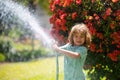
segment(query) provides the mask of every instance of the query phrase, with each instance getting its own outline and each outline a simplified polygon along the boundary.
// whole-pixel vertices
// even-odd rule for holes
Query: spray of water
[[[51,37],[49,36],[51,35],[46,34],[42,27],[40,26],[38,22],[35,18],[36,17],[33,17],[31,13],[30,13],[28,9],[20,5],[17,4],[19,3],[16,3],[10,0],[0,0],[0,22],[2,19],[2,25],[8,24],[8,25],[12,23],[14,24],[15,23],[20,23],[23,24],[24,22],[23,28],[24,28],[28,27],[32,32],[33,33],[35,34],[33,35],[40,35],[35,37],[40,40],[44,45],[46,47],[51,47],[51,45],[55,42],[53,38]],[[58,56],[56,53],[56,80],[58,80],[58,75],[59,69],[58,64],[59,66],[58,61]],[[22,23],[21,22],[22,20]]]
[[[41,41],[42,41],[42,42],[45,46],[48,45],[46,46],[51,45],[52,45],[53,38],[51,37],[49,36],[51,35],[46,34],[46,33],[43,29],[39,24],[39,23],[35,17],[29,12],[28,8],[25,7],[20,5],[17,3],[10,0],[0,0],[0,11],[1,15],[0,16],[0,20],[2,20],[2,24],[9,24],[11,20],[14,24],[14,22],[20,22],[20,21],[24,22],[24,26],[25,25],[27,24],[28,25],[23,27],[23,28],[27,27],[28,28],[32,31],[33,34],[34,32],[34,36]],[[15,17],[16,15],[17,17],[17,18]],[[38,36],[35,35],[40,35]],[[29,28],[28,26],[29,24]]]

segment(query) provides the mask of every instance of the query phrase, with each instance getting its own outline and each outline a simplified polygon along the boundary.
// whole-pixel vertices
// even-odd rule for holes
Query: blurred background
[[[28,27],[33,20],[29,20],[29,18],[37,20],[37,24],[34,22],[36,25],[41,25],[38,27],[41,27],[45,33],[49,34],[49,33],[51,26],[49,22],[50,15],[49,8],[49,1],[47,0],[6,0],[4,1],[0,0],[0,80],[55,80],[56,72],[56,60],[54,52],[51,49],[44,46],[43,41],[41,41],[40,37],[42,36],[38,35],[42,33],[40,30],[39,34],[34,34],[34,33],[31,28],[33,27]],[[61,65],[60,64],[61,69],[60,72],[61,80],[63,79],[63,69]],[[60,57],[60,63],[63,64],[63,57]],[[20,15],[21,15],[20,17],[16,16],[16,13]],[[26,13],[26,14],[30,14],[30,18],[29,15],[25,15],[24,14]],[[21,17],[23,14],[24,16],[22,17]]]
[[[2,58],[0,57],[1,60],[0,61],[14,62],[19,61],[27,61],[31,59],[37,58],[44,55],[48,56],[47,55],[48,52],[44,49],[40,41],[35,38],[34,34],[30,29],[30,28],[26,28],[21,27],[25,25],[22,24],[27,23],[23,21],[23,22],[19,19],[14,19],[17,17],[11,13],[7,11],[6,13],[7,14],[2,16],[2,12],[0,12],[0,44],[0,54],[2,57]],[[49,32],[51,25],[49,23],[49,18],[48,5],[49,5],[47,0],[16,0],[12,0],[16,3],[23,6],[23,7],[28,8],[29,12],[36,18],[39,23],[40,27],[43,27],[46,33]],[[1,4],[1,6],[6,7]],[[23,14],[25,13],[23,10]],[[36,36],[40,36],[39,34]],[[10,0],[8,0],[9,3]]]

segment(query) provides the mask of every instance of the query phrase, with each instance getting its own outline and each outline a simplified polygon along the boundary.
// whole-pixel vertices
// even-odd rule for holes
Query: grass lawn
[[[56,58],[54,57],[49,57],[51,58],[46,58],[35,60],[29,62],[25,62],[9,63],[0,63],[0,80],[55,80],[56,78]],[[59,57],[59,80],[63,80],[63,57]],[[100,79],[102,80],[106,80],[105,76],[104,78]],[[87,80],[91,80],[89,79],[87,78]],[[86,73],[88,72],[86,71],[85,71]]]
[[[28,62],[24,62],[10,63],[0,63],[0,80],[55,80],[56,78],[56,58],[54,57],[50,57],[52,58],[48,58],[40,59]],[[63,80],[63,57],[59,57],[59,68],[60,68],[59,73],[60,79],[58,80]]]

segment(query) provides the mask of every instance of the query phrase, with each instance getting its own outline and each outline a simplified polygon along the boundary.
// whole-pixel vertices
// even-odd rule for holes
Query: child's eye
[[[80,37],[76,35],[75,37],[78,38],[76,37]]]
[[[80,36],[80,38],[84,38],[84,36]]]

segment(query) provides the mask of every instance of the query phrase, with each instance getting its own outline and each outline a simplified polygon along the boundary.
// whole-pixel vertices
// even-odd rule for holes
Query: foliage
[[[0,37],[0,53],[1,53],[6,56],[7,56],[7,53],[10,53],[11,48],[12,50],[12,45],[10,44],[12,44],[11,40],[6,40],[7,38],[2,39],[4,38],[2,37]]]
[[[49,3],[48,0],[38,0],[38,2],[41,8],[42,8],[49,14],[50,13],[49,9],[48,5],[49,7]]]
[[[35,11],[35,6],[38,5],[42,8],[49,14],[50,13],[49,9],[48,5],[49,7],[49,1],[47,0],[17,0],[17,2],[21,3],[26,6],[27,6],[31,9],[34,9]]]
[[[5,61],[5,57],[1,52],[0,54],[0,62],[1,62]]]
[[[91,46],[88,54],[88,58],[86,62],[88,64],[92,66],[93,67],[89,70],[89,74],[92,80],[100,80],[100,78],[106,76],[106,80],[119,80],[120,78],[120,67],[119,69],[120,63],[120,21],[120,1],[118,0],[49,0],[50,2],[50,9],[52,13],[52,15],[50,19],[50,23],[53,24],[52,28],[51,33],[54,38],[59,41],[60,44],[63,44],[67,42],[67,38],[71,28],[74,24],[79,23],[84,23],[87,25],[91,32],[92,38],[93,36]],[[112,74],[113,73],[115,74]]]
[[[26,44],[20,43],[22,45],[20,45],[16,42],[13,42],[15,41],[11,39],[7,37],[7,38],[1,36],[0,39],[0,52],[2,55],[1,54],[0,59],[2,59],[4,55],[5,59],[4,61],[15,62],[24,61],[28,61],[29,60],[38,58],[42,56],[47,56],[48,52],[46,49],[40,46],[39,47],[39,48],[32,50],[32,46],[29,44],[30,45]],[[20,47],[21,49],[18,48]]]

